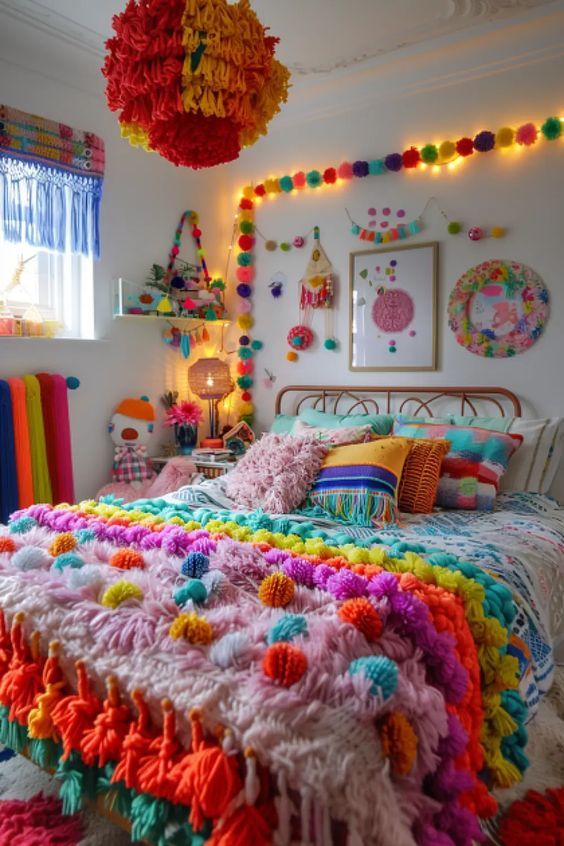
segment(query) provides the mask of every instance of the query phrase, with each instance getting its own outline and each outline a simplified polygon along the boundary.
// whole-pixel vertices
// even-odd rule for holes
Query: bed
[[[39,504],[16,514],[0,533],[0,741],[57,772],[66,810],[75,811],[85,798],[101,797],[105,806],[131,825],[133,838],[156,844],[333,844],[395,846],[468,844],[480,837],[480,821],[497,813],[495,791],[518,782],[525,770],[528,725],[552,680],[555,647],[563,642],[564,511],[548,495],[504,492],[493,513],[441,512],[402,519],[401,526],[383,530],[348,527],[302,514],[277,515],[233,510],[222,477],[160,499],[127,504],[110,500],[52,507]],[[477,416],[488,403],[500,416],[521,414],[517,396],[498,388],[327,388],[292,385],[279,393],[276,412],[309,404],[324,409],[383,409],[429,415],[448,406]]]

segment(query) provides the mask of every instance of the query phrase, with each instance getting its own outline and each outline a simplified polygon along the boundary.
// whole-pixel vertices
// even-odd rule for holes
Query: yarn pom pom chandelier
[[[289,71],[273,57],[278,38],[269,36],[246,0],[230,4],[225,0],[129,0],[125,10],[112,19],[115,35],[108,40],[103,73],[107,80],[106,97],[110,110],[118,112],[122,135],[133,145],[156,152],[173,163],[197,169],[209,167],[236,159],[242,147],[253,145],[260,136],[266,134],[268,123],[287,99]]]

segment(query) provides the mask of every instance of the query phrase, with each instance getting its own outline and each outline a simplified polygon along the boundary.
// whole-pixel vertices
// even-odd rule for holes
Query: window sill
[[[42,341],[52,343],[70,342],[99,343],[104,343],[108,341],[108,338],[89,338],[65,336],[58,336],[54,337],[44,336],[28,336],[6,335],[0,335],[0,342],[4,341],[8,341],[12,342],[17,341]]]

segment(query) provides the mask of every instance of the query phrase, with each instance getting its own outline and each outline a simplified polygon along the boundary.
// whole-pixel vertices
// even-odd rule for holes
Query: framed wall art
[[[354,252],[350,256],[350,324],[349,369],[355,371],[429,371],[437,369],[438,242]]]

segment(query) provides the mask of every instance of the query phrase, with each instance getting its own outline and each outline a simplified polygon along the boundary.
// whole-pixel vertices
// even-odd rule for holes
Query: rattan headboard
[[[434,417],[433,406],[438,414],[453,412],[477,416],[482,413],[491,416],[521,416],[521,404],[519,398],[508,389],[497,387],[435,387],[325,386],[300,385],[283,387],[276,396],[275,414],[286,413],[296,414],[305,406],[336,413],[389,413],[393,412]]]

